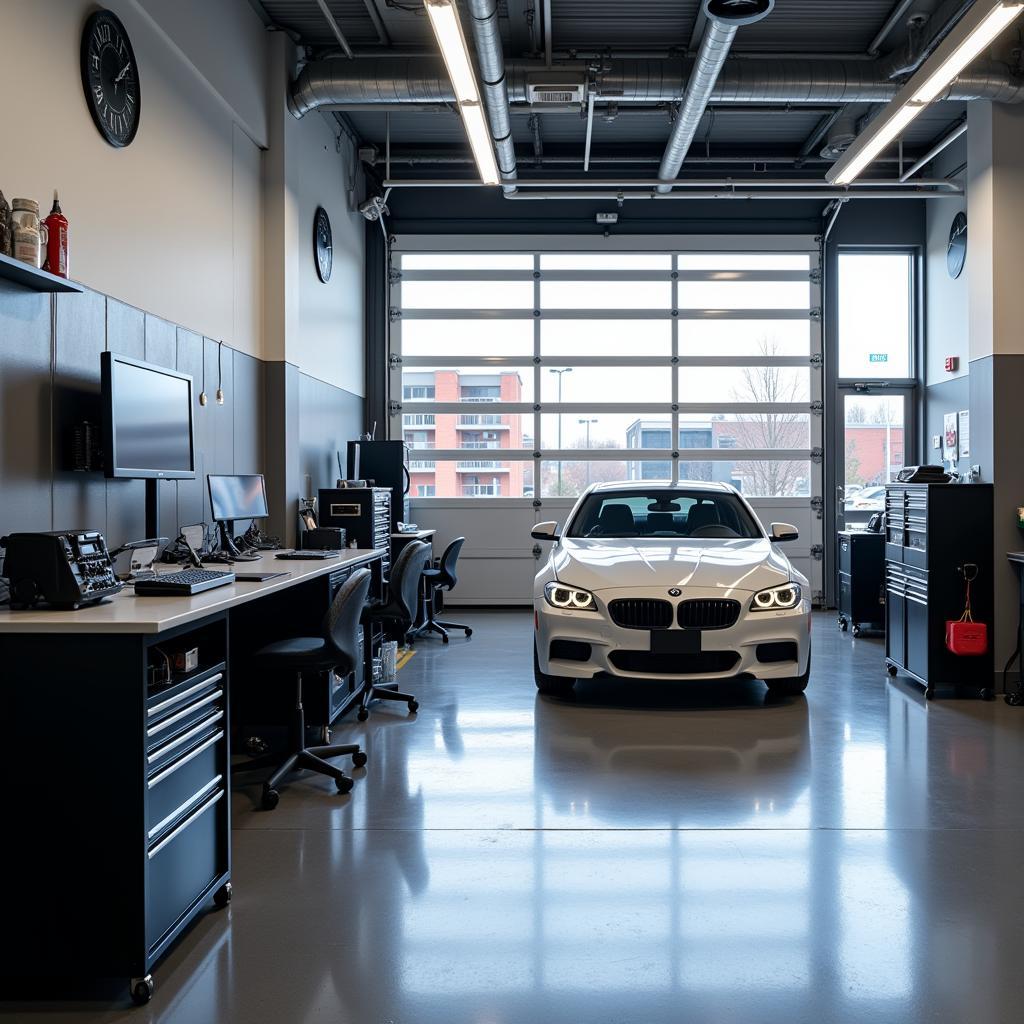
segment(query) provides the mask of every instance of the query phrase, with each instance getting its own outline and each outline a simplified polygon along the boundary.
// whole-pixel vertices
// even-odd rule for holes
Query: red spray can
[[[45,267],[49,272],[64,278],[69,277],[68,219],[63,215],[59,202],[58,194],[55,189],[53,206],[45,221],[48,233]]]

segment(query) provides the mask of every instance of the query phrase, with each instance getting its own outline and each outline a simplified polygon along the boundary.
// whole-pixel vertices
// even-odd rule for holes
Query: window
[[[390,433],[430,450],[431,470],[412,482],[412,494],[430,486],[435,497],[575,497],[593,482],[694,479],[732,483],[753,497],[802,497],[810,494],[812,449],[821,445],[821,416],[811,415],[811,402],[820,397],[820,369],[810,358],[820,352],[820,326],[811,313],[818,300],[816,251],[670,253],[563,252],[404,253],[399,243],[392,254],[400,274],[392,284],[391,305],[402,313],[392,326],[391,394],[402,393],[405,406],[391,420]]]
[[[841,252],[838,257],[838,327],[839,377],[849,379],[908,379],[913,375],[912,354],[914,335],[914,256],[908,252]]]
[[[434,497],[436,488],[434,484],[419,484],[417,487],[417,497]]]

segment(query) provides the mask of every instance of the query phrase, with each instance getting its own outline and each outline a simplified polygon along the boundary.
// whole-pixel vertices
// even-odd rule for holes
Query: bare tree
[[[799,413],[763,411],[739,414],[733,424],[736,447],[772,451],[807,447],[807,433]],[[735,402],[777,405],[793,403],[804,400],[797,375],[787,373],[787,368],[772,366],[751,366],[742,370],[742,385],[732,390],[732,397]],[[742,470],[746,491],[759,496],[789,496],[795,494],[798,482],[805,476],[803,462],[765,458],[744,463]],[[767,357],[778,355],[778,343],[763,337],[759,342],[760,355]]]

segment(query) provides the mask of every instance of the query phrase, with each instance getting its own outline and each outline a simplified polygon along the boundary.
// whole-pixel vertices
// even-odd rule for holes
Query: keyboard
[[[323,560],[331,558],[339,557],[341,553],[339,550],[330,550],[304,549],[303,550],[291,551],[280,553],[276,555],[276,559],[293,560]]]
[[[153,579],[136,581],[134,593],[138,596],[191,596],[235,581],[235,574],[231,572],[217,572],[201,569],[190,569],[177,572],[161,574]]]

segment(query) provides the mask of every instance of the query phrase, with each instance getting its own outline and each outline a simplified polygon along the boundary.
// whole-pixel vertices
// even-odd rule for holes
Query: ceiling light
[[[463,120],[470,146],[482,180],[486,184],[498,184],[499,176],[493,149],[493,142],[481,103],[481,98],[465,38],[453,0],[424,0],[426,11],[443,57]]]
[[[977,0],[926,62],[826,174],[826,179],[833,184],[848,185],[858,177],[905,129],[927,106],[941,94],[966,67],[1001,34],[1024,9],[1024,0]]]

